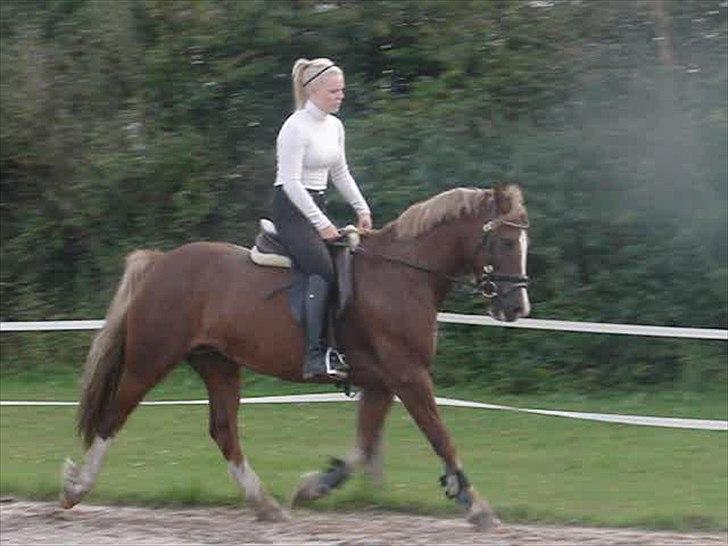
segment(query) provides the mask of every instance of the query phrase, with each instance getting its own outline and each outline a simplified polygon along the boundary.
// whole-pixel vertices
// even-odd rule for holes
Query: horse
[[[249,249],[225,242],[191,242],[166,252],[138,249],[127,256],[124,272],[107,312],[105,324],[91,344],[83,373],[76,428],[87,451],[82,466],[67,458],[62,469],[61,507],[72,508],[91,490],[112,441],[143,397],[179,363],[186,360],[203,379],[209,398],[209,433],[228,463],[229,473],[260,520],[274,521],[290,520],[290,514],[268,493],[243,452],[238,433],[241,369],[302,383],[303,331],[293,317],[283,289],[293,276],[290,269],[263,267],[252,262]],[[481,530],[501,525],[493,509],[469,481],[436,405],[430,367],[437,345],[437,311],[454,285],[465,277],[490,300],[489,313],[497,320],[512,321],[530,314],[526,270],[528,216],[519,185],[511,184],[490,188],[454,188],[414,204],[381,229],[364,230],[353,260],[354,296],[341,324],[341,340],[351,372],[351,384],[359,388],[356,447],[325,471],[312,473],[301,482],[293,497],[293,505],[323,497],[359,469],[381,478],[381,438],[383,425],[396,395],[444,463],[444,475],[439,479],[447,497],[462,505],[467,520]]]

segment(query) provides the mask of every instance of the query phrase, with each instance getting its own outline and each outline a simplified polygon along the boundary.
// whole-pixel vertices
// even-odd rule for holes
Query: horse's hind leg
[[[70,459],[66,460],[63,466],[62,487],[60,503],[63,508],[70,508],[79,502],[90,490],[94,485],[107,451],[111,444],[113,437],[121,428],[130,414],[153,386],[158,382],[159,378],[146,374],[139,374],[135,367],[127,365],[122,373],[116,392],[108,407],[106,414],[98,425],[95,436],[86,453],[84,463],[80,467]]]
[[[93,487],[105,456],[111,442],[111,438],[104,439],[97,437],[87,451],[83,465],[79,467],[72,459],[66,459],[62,469],[62,488],[59,501],[62,508],[69,509],[76,505],[88,492]]]
[[[363,465],[364,469],[369,475],[374,485],[381,486],[383,477],[382,470],[381,438],[384,422],[393,402],[393,396],[392,392],[383,387],[379,389],[364,389],[358,406],[358,424],[357,445],[343,461],[338,461],[325,471],[308,474],[299,485],[293,497],[292,505],[321,498],[327,495],[335,488],[341,486],[350,475],[358,466]]]
[[[244,491],[247,501],[251,503],[259,519],[269,521],[282,521],[288,519],[288,515],[280,506],[265,490],[260,480],[244,456],[240,444],[237,425],[237,414],[239,406],[240,380],[240,370],[238,366],[217,353],[206,353],[190,356],[190,363],[204,381],[209,395],[209,431],[228,463],[231,476],[237,485]]]

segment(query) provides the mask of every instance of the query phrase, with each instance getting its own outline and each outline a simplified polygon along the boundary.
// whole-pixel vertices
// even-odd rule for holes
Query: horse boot
[[[305,315],[304,319],[306,348],[303,369],[303,379],[310,379],[317,376],[327,377],[340,380],[347,379],[348,375],[348,367],[339,353],[328,345],[324,338],[326,327],[326,320],[328,313],[328,308],[330,285],[324,278],[318,275],[310,275],[307,280],[307,287],[304,304]]]

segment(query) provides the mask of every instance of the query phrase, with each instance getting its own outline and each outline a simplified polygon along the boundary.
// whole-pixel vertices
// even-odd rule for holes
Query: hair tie
[[[332,64],[324,68],[315,74],[305,82],[304,82],[302,87],[305,87],[315,79],[317,78],[325,72],[330,69],[336,66],[335,64]]]

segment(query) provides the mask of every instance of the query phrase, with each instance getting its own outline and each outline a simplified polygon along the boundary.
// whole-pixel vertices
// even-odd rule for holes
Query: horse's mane
[[[381,231],[394,232],[396,239],[402,239],[413,238],[443,223],[474,213],[483,202],[493,198],[495,193],[493,189],[467,188],[460,187],[443,192],[428,199],[416,203],[408,208],[396,219],[384,226]],[[508,201],[506,219],[514,219],[522,218],[526,213],[523,201],[522,191],[518,185],[512,184],[498,189],[499,199]]]
[[[396,238],[401,239],[413,238],[443,223],[474,212],[493,191],[474,188],[456,188],[441,193],[430,198],[414,204],[408,208],[397,218],[384,227],[383,231],[393,230]]]

